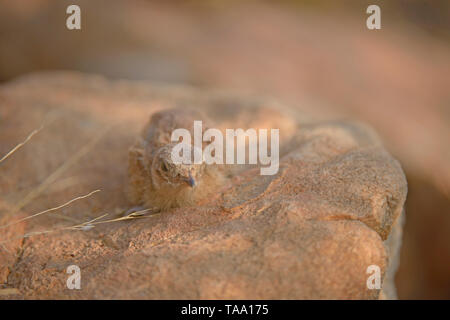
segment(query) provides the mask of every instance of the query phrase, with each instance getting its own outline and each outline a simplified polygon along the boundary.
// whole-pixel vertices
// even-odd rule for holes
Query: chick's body
[[[196,111],[184,109],[172,109],[158,112],[152,116],[134,145],[129,149],[129,157],[128,170],[129,178],[128,195],[131,202],[136,205],[141,205],[151,208],[162,210],[175,207],[191,206],[218,190],[223,182],[223,176],[217,165],[173,163],[171,156],[172,149],[179,143],[171,141],[171,134],[175,129],[182,128],[189,130],[193,141],[193,129],[194,121],[199,120],[203,121],[203,130],[205,130],[208,120],[202,115]],[[187,146],[190,151],[194,150],[193,144]]]

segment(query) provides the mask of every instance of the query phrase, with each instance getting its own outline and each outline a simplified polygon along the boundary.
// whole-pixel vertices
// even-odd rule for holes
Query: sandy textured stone
[[[407,190],[405,177],[399,164],[383,148],[375,133],[362,124],[346,122],[308,122],[306,116],[272,101],[241,97],[222,92],[206,92],[187,87],[155,85],[143,82],[109,81],[101,77],[72,73],[41,73],[18,79],[0,87],[0,154],[4,154],[33,130],[45,123],[45,128],[24,147],[1,165],[0,189],[2,208],[0,214],[10,222],[18,218],[11,208],[17,207],[27,215],[53,207],[96,189],[103,190],[87,199],[81,200],[59,211],[11,227],[9,232],[48,230],[83,222],[106,213],[112,218],[129,207],[124,193],[128,147],[153,111],[183,105],[203,110],[222,128],[280,128],[282,157],[278,174],[269,177],[259,176],[259,168],[250,168],[233,177],[216,196],[195,207],[170,210],[144,219],[103,224],[89,231],[62,231],[31,237],[14,244],[16,259],[4,259],[9,271],[3,288],[16,288],[22,298],[68,298],[221,299],[379,299],[381,290],[368,290],[366,268],[378,264],[385,279],[382,298],[396,297],[392,279],[395,267],[392,262],[400,242],[401,228],[397,222],[402,212]],[[82,290],[66,289],[66,267],[73,264],[79,265],[82,273]]]

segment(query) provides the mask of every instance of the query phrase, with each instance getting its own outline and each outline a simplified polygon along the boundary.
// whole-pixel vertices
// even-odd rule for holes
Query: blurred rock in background
[[[377,129],[392,154],[401,161],[409,182],[404,242],[397,282],[399,298],[450,298],[450,78],[450,2],[444,1],[346,1],[285,1],[280,3],[248,1],[197,1],[173,2],[169,5],[161,2],[139,0],[123,1],[77,1],[82,13],[82,31],[68,31],[65,26],[66,10],[72,1],[28,0],[14,1],[0,0],[0,80],[5,81],[32,71],[65,69],[102,74],[111,78],[147,79],[163,82],[184,83],[273,96],[321,118],[333,117],[358,118],[368,122]],[[381,8],[382,29],[371,31],[366,28],[366,7],[377,3]]]

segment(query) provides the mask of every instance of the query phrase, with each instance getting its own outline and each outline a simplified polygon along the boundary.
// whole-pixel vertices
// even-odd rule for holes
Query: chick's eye
[[[163,162],[162,161],[161,166],[162,171],[167,172],[168,170],[168,168],[165,162]]]

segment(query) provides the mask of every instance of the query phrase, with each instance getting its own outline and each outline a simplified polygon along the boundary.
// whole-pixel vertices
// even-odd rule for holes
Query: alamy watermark
[[[371,265],[367,267],[366,274],[370,274],[370,275],[367,279],[366,284],[368,289],[371,290],[377,290],[381,289],[381,270],[379,266],[377,265]]]
[[[173,149],[171,155],[172,161],[176,164],[200,164],[204,162],[207,164],[246,164],[246,158],[249,164],[260,164],[266,166],[260,168],[260,175],[273,175],[277,173],[279,168],[279,129],[270,129],[270,155],[268,148],[268,142],[269,138],[267,129],[249,129],[245,131],[242,129],[225,129],[225,149],[224,146],[224,138],[222,131],[213,128],[207,129],[202,135],[202,121],[194,121],[194,138],[193,149],[191,146],[192,141],[191,132],[185,128],[180,128],[173,131],[171,137],[171,142],[179,142]],[[202,148],[203,142],[210,142],[204,149]],[[248,144],[248,157],[246,157],[246,148]],[[226,154],[224,162],[224,150]],[[235,139],[237,143],[235,148]],[[182,138],[181,142],[178,141]]]
[[[80,290],[81,288],[81,271],[78,265],[69,265],[66,271],[68,274],[72,274],[67,278],[66,285],[68,289],[72,290],[77,289],[75,290]]]
[[[72,30],[80,30],[81,28],[81,10],[79,6],[77,5],[72,4],[67,7],[66,12],[66,13],[71,15],[67,17],[66,21],[66,25],[67,29]]]
[[[66,25],[67,29],[72,30],[81,30],[81,9],[78,5],[72,4],[67,7],[66,12],[69,15],[66,20]],[[381,29],[381,10],[379,6],[372,4],[367,7],[366,13],[371,15],[366,19],[366,25],[369,30],[377,30]]]
[[[374,29],[378,30],[381,29],[381,10],[379,6],[377,5],[369,5],[365,12],[368,14],[372,14],[367,18],[366,23],[366,25],[369,30],[374,30]]]

